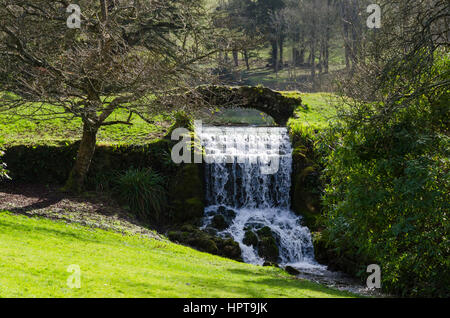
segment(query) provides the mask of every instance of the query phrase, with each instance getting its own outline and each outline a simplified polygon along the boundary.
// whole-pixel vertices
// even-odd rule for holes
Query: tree
[[[342,119],[342,126],[333,128],[340,133],[327,160],[333,163],[328,165],[326,173],[329,180],[324,198],[326,218],[324,235],[331,245],[340,247],[336,259],[350,258],[356,260],[352,267],[354,273],[370,264],[378,264],[383,268],[382,285],[387,291],[405,296],[449,296],[450,275],[447,269],[450,265],[448,237],[449,185],[449,160],[450,146],[449,129],[450,48],[448,21],[450,14],[448,1],[442,0],[415,1],[411,0],[380,1],[382,9],[382,29],[369,31],[359,47],[358,60],[352,65],[353,71],[347,78],[341,78],[341,95],[346,103],[337,116]]]
[[[227,56],[228,52],[232,52],[234,67],[239,67],[239,53],[243,53],[247,69],[250,70],[250,64],[249,60],[251,51],[259,47],[263,41],[261,32],[259,32],[255,19],[253,18],[254,6],[254,2],[250,0],[230,0],[228,1],[222,1],[216,9],[216,13],[214,21],[216,26],[228,31],[222,35],[222,40],[219,44],[222,49],[219,56],[219,65],[223,65],[228,63]],[[225,61],[222,53],[225,52]]]
[[[160,111],[174,105],[173,99],[186,90],[192,78],[199,74],[193,66],[195,62],[212,54],[215,50],[212,46],[207,47],[212,34],[202,1],[178,0],[119,0],[77,1],[82,13],[80,28],[67,28],[69,1],[31,0],[0,0],[0,91],[9,92],[0,95],[0,109],[5,110],[28,108],[27,113],[32,113],[31,108],[35,108],[40,119],[66,115],[82,118],[83,132],[75,163],[65,187],[70,191],[81,191],[95,150],[97,133],[101,127],[109,125],[130,125],[132,116],[139,116],[148,121],[148,114]],[[129,118],[125,121],[108,120],[117,109],[129,110]]]

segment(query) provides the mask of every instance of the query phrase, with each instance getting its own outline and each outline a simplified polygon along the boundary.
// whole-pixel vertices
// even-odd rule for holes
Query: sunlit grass
[[[0,212],[0,297],[232,297],[350,297],[349,293],[336,291],[308,281],[293,279],[280,269],[272,267],[260,267],[233,261],[208,254],[168,242],[136,236],[127,235],[42,219],[19,216],[6,212]],[[67,272],[68,265],[77,264],[81,270],[81,289],[70,289],[67,285],[67,280],[72,273]]]
[[[19,113],[13,112],[0,112],[0,138],[7,146],[16,145],[62,145],[74,142],[80,140],[82,132],[82,123],[80,118],[74,118],[68,115],[39,116],[38,104],[33,107],[19,109]],[[164,116],[160,115],[154,117],[155,124],[149,124],[137,116],[134,116],[131,121],[132,125],[125,125],[121,124],[117,125],[105,126],[100,129],[97,137],[99,144],[143,144],[155,139],[155,136],[163,134],[168,126],[167,120]],[[120,120],[127,121],[129,114],[125,109],[117,109],[107,120],[112,121]],[[43,114],[48,112],[41,111]]]
[[[291,118],[288,123],[289,127],[294,130],[299,130],[303,131],[308,130],[312,131],[321,130],[327,128],[333,120],[337,120],[337,112],[335,106],[338,100],[336,95],[325,93],[310,93],[288,92],[283,92],[284,96],[295,97],[301,97],[303,106],[298,107],[295,112],[295,118]]]

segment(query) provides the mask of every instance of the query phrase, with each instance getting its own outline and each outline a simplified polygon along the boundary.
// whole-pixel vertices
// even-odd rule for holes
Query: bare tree
[[[63,116],[80,117],[83,124],[83,133],[75,164],[66,184],[66,190],[81,191],[95,150],[97,133],[102,126],[122,124],[131,125],[131,116],[139,116],[148,121],[148,115],[166,109],[175,104],[173,98],[179,96],[190,87],[192,79],[199,74],[193,66],[196,62],[214,53],[215,49],[204,44],[210,40],[211,32],[202,1],[176,0],[101,0],[95,1],[83,0],[77,2],[81,9],[81,28],[70,29],[66,24],[69,15],[66,11],[69,5],[69,1],[31,0],[0,0],[0,91],[7,92],[0,95],[0,110],[27,109],[26,113],[35,115],[42,119]],[[130,113],[127,121],[108,120],[117,109],[127,109]]]

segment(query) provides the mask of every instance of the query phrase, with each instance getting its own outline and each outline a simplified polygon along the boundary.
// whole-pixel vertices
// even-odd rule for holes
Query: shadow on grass
[[[115,216],[133,225],[148,228],[149,227],[141,222],[135,217],[119,206],[117,202],[106,193],[92,192],[76,195],[63,192],[55,185],[29,184],[7,182],[0,185],[0,210],[5,210],[16,214],[20,214],[32,217],[38,215],[54,220],[61,219],[56,215],[65,214],[69,216],[74,213],[85,214],[89,216],[96,215],[106,217]]]
[[[2,229],[2,232],[15,231],[28,232],[34,235],[41,235],[47,237],[50,235],[57,237],[55,238],[62,237],[68,238],[74,240],[95,243],[103,243],[105,242],[99,239],[87,238],[86,236],[86,232],[82,232],[80,235],[69,231],[51,229],[47,227],[35,225],[21,224],[15,222],[11,222],[3,220],[0,220],[0,229]]]
[[[249,284],[258,284],[263,286],[266,288],[280,288],[288,294],[292,291],[292,292],[296,292],[300,289],[305,291],[305,296],[309,297],[307,291],[316,292],[326,294],[323,296],[342,297],[358,297],[352,293],[335,290],[310,281],[292,276],[287,278],[283,277],[266,278],[249,281],[245,281]],[[242,275],[246,277],[253,276],[262,276],[267,277],[270,273],[266,274],[262,273],[255,273],[254,271],[245,269],[230,269],[229,272],[236,273]],[[276,273],[271,274],[276,276]]]

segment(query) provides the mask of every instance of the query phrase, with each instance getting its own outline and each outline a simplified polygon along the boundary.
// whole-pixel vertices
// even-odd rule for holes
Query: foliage
[[[132,212],[137,215],[137,217],[144,221],[157,222],[161,221],[164,211],[167,206],[167,193],[165,187],[166,181],[164,177],[150,169],[131,169],[118,175],[114,183],[113,191],[121,201],[127,204]]]
[[[326,232],[322,233],[330,247],[334,247],[337,255],[352,254],[357,262],[352,270],[364,270],[371,263],[380,264],[382,271],[382,285],[385,290],[403,296],[433,296],[448,297],[450,293],[450,253],[449,234],[450,224],[448,218],[450,196],[449,171],[450,139],[448,134],[449,120],[449,78],[450,62],[444,29],[440,23],[445,17],[441,10],[446,3],[438,0],[435,6],[413,6],[410,1],[385,1],[384,29],[374,35],[367,50],[365,63],[358,66],[358,72],[349,80],[343,81],[343,93],[351,97],[345,110],[340,110],[339,115],[345,125],[336,129],[341,135],[331,146],[332,151],[327,158],[326,177],[329,181],[324,198]],[[398,20],[399,7],[404,19]]]
[[[202,1],[175,0],[159,2],[119,0],[77,1],[82,10],[79,28],[70,28],[66,25],[68,4],[59,1],[39,0],[22,0],[18,1],[0,0],[0,73],[0,91],[14,94],[0,94],[0,111],[14,111],[31,108],[38,104],[42,113],[29,112],[29,116],[33,116],[43,120],[63,117],[71,119],[78,118],[82,131],[81,144],[72,171],[66,183],[66,191],[82,192],[90,166],[90,162],[95,151],[97,134],[102,127],[116,125],[133,125],[132,118],[137,117],[152,124],[151,117],[166,110],[179,108],[184,102],[184,92],[209,74],[199,70],[195,63],[208,57],[216,49],[209,45],[215,29],[210,28],[210,20]],[[129,113],[125,119],[113,120],[113,114],[119,110]]]
[[[383,283],[386,290],[405,295],[423,295],[448,296],[450,279],[448,275],[450,246],[448,236],[449,226],[448,215],[450,198],[449,193],[449,137],[435,132],[417,129],[416,125],[424,121],[427,115],[422,107],[417,107],[416,112],[411,111],[399,113],[387,127],[371,127],[367,125],[348,132],[338,147],[328,159],[333,163],[327,166],[327,176],[331,179],[326,189],[324,204],[328,211],[326,223],[329,240],[336,246],[343,250],[350,249],[359,257],[361,267],[369,265],[362,262],[370,260],[381,265],[383,272]]]

